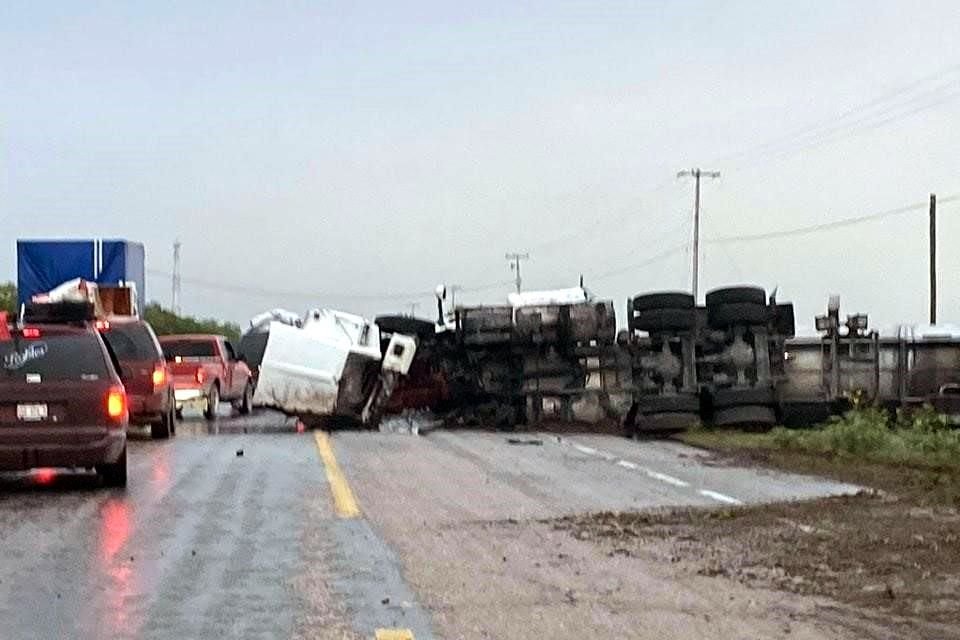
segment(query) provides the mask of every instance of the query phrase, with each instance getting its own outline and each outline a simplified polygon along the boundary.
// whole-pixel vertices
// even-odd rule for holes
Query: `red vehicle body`
[[[95,468],[108,486],[125,486],[127,481],[126,438],[128,415],[126,393],[116,370],[115,361],[95,329],[89,325],[32,324],[21,328],[7,327],[5,322],[0,334],[0,471],[21,471],[43,467]]]
[[[121,379],[127,392],[131,424],[150,424],[151,436],[156,439],[168,438],[175,430],[175,406],[173,382],[158,341],[150,325],[144,321],[132,316],[116,316],[97,321],[96,326],[119,362]]]
[[[248,414],[252,406],[253,383],[250,369],[244,362],[238,359],[232,345],[223,335],[168,335],[159,339],[173,382],[175,403],[177,415],[181,418],[183,407],[194,406],[201,409],[208,420],[214,420],[220,400],[233,401],[241,413]]]

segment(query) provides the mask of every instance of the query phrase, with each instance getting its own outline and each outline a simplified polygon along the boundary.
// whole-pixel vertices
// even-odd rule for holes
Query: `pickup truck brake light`
[[[198,367],[195,374],[195,378],[198,384],[203,384],[206,378],[206,372],[202,367]]]

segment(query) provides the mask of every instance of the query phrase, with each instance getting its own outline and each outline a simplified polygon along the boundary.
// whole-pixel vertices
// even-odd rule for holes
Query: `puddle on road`
[[[177,423],[175,437],[187,436],[185,437],[225,434],[240,434],[247,433],[254,434],[297,433],[297,423],[295,419],[278,412],[266,410],[258,410],[246,416],[235,415],[232,409],[221,407],[217,418],[212,421],[206,421],[199,413],[193,414],[186,412],[183,420]],[[142,431],[149,439],[149,428]],[[135,436],[135,431],[132,427],[130,435]]]

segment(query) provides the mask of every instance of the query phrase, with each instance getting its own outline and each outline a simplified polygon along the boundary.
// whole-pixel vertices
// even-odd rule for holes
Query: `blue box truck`
[[[135,286],[137,299],[146,302],[145,279],[145,253],[143,244],[126,240],[114,239],[96,239],[92,240],[17,240],[17,278],[18,300],[21,305],[29,301],[33,295],[47,292],[61,284],[72,279],[79,278],[102,285],[114,286],[131,284]]]

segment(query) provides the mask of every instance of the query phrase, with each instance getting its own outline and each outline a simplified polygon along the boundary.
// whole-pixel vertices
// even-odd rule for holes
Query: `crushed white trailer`
[[[278,321],[271,322],[253,401],[255,406],[273,407],[310,423],[325,417],[339,416],[357,419],[366,424],[376,424],[398,378],[407,373],[416,351],[416,338],[401,334],[394,334],[383,348],[380,331],[376,324],[356,315],[328,309],[316,309],[309,312],[300,326]]]

